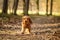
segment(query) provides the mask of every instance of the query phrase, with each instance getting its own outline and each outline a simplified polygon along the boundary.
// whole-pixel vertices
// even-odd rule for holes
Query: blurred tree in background
[[[39,0],[37,0],[37,11],[38,13],[36,14],[39,14]]]
[[[46,15],[48,15],[48,1],[50,0],[46,0]]]
[[[24,4],[23,11],[24,9],[24,15],[28,15],[29,5],[29,0],[23,0]]]
[[[18,5],[19,0],[14,0],[13,9],[14,11],[14,15],[18,15],[16,13]]]
[[[8,0],[3,0],[3,7],[2,12],[3,14],[7,14],[8,4]]]
[[[52,15],[53,7],[53,0],[51,0],[50,5],[50,15]]]

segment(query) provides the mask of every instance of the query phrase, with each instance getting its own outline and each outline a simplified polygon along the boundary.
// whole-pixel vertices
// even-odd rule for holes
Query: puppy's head
[[[23,16],[22,18],[22,22],[26,23],[24,24],[29,24],[30,23],[31,25],[32,22],[30,16]]]

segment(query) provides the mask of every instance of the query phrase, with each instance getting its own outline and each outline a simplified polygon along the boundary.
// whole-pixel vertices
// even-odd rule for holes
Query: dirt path
[[[32,34],[29,35],[25,34],[20,34],[21,26],[22,25],[15,26],[17,25],[10,25],[12,24],[8,25],[4,25],[3,27],[0,27],[0,40],[60,40],[60,23],[56,23],[58,24],[34,24],[32,25],[32,29],[31,30]],[[37,26],[37,27],[36,28],[36,26]]]
[[[56,17],[50,17],[52,16],[48,17],[43,17],[39,16],[41,17],[32,17],[33,24],[31,26],[31,33],[33,33],[29,35],[25,34],[20,34],[21,28],[21,18],[13,18],[13,17],[9,19],[7,18],[8,19],[3,18],[3,25],[2,23],[2,19],[0,19],[0,40],[60,40],[60,19]]]

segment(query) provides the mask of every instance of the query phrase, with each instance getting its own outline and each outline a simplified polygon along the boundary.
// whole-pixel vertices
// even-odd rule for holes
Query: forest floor
[[[20,34],[21,28],[21,17],[12,16],[10,17],[0,17],[0,40],[60,40],[60,17],[50,16],[31,16],[31,17],[33,24],[31,26],[31,33],[33,33],[28,35],[26,34]]]

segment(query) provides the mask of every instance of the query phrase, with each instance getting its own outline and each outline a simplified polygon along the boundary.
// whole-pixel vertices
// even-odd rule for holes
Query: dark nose
[[[27,22],[26,20],[25,22]]]

